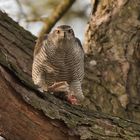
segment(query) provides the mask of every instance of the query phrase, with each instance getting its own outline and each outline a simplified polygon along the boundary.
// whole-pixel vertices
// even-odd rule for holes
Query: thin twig
[[[19,0],[15,0],[15,1],[17,4],[19,8],[20,12],[21,13],[17,15],[19,15],[18,18],[18,22],[19,22],[21,17],[20,14],[26,19],[27,19],[27,15],[25,14],[21,4]]]

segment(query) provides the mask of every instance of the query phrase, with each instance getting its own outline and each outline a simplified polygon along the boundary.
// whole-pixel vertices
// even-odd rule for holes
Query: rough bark
[[[85,92],[88,98],[90,96],[88,104],[88,108],[121,117],[126,119],[130,119],[140,124],[140,1],[138,0],[100,0],[102,1],[96,0],[93,3],[93,8],[91,17],[87,28],[85,42],[85,49],[88,56],[86,63],[85,89],[89,88]]]
[[[6,138],[12,140],[32,140],[46,140],[50,139],[55,140],[60,140],[67,139],[71,140],[82,139],[88,139],[95,140],[93,139],[106,140],[120,140],[124,139],[129,140],[140,139],[140,124],[128,119],[108,115],[100,111],[96,111],[89,109],[90,105],[87,98],[87,107],[75,106],[71,105],[64,101],[48,93],[42,95],[41,93],[37,91],[32,82],[31,77],[31,69],[32,61],[33,47],[35,44],[35,37],[26,31],[22,28],[4,13],[0,12],[0,78],[0,134]],[[86,75],[85,85],[84,83],[85,87],[88,91],[88,86],[94,86],[92,79],[87,79]],[[90,73],[86,67],[86,73],[90,78]],[[86,61],[90,62],[91,58],[87,58]],[[99,96],[102,93],[105,91],[100,91]],[[88,93],[87,96],[88,99]]]

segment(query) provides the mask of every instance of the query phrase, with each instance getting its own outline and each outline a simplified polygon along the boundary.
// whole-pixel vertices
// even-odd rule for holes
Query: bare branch
[[[52,14],[47,18],[42,19],[44,20],[45,25],[42,30],[40,34],[40,35],[44,35],[44,34],[49,32],[51,29],[56,23],[69,9],[76,0],[63,0],[52,12]]]

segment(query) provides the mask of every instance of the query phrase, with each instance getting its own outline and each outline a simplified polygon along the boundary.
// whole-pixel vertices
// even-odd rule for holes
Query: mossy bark
[[[55,140],[69,140],[88,139],[95,140],[93,139],[106,140],[120,140],[125,139],[129,140],[140,139],[140,124],[136,122],[126,118],[121,118],[123,114],[119,113],[121,117],[113,116],[116,115],[110,108],[109,105],[114,102],[114,107],[117,103],[115,94],[111,94],[112,100],[108,102],[104,102],[104,104],[100,104],[102,101],[110,99],[110,91],[109,89],[110,85],[106,86],[103,76],[101,79],[101,72],[97,75],[96,71],[100,68],[100,70],[110,70],[114,69],[114,65],[119,67],[119,63],[110,63],[110,61],[102,61],[103,56],[101,57],[96,54],[92,54],[86,58],[85,70],[86,69],[84,85],[83,85],[86,97],[87,97],[87,102],[85,102],[85,106],[77,106],[71,105],[64,101],[48,93],[42,94],[36,90],[36,88],[33,84],[31,78],[31,72],[33,49],[35,42],[36,37],[35,37],[21,27],[5,14],[0,11],[0,134],[6,138],[12,140],[32,140],[46,140],[50,139]],[[125,112],[121,105],[117,108],[121,112]],[[112,79],[112,77],[105,77],[107,78]],[[102,84],[98,83],[102,80]],[[94,109],[98,110],[100,111],[94,111]],[[106,110],[110,110],[107,112]],[[108,113],[109,111],[110,115]]]

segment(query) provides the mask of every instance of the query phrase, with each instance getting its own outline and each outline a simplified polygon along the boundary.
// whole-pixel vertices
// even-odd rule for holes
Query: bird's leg
[[[65,81],[61,81],[63,82],[56,82],[52,85],[51,86],[47,86],[46,84],[42,87],[43,89],[43,91],[58,92],[63,92],[67,95],[64,96],[66,96],[66,100],[71,104],[73,104],[77,105],[78,103],[78,101],[76,97],[75,96],[73,91],[70,91],[69,84]]]
[[[48,87],[48,90],[52,92],[63,92],[68,93],[69,91],[69,86],[67,82],[65,81],[61,81],[63,82],[56,82],[52,85]]]

